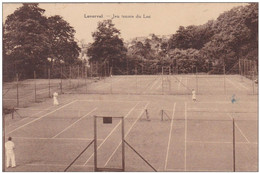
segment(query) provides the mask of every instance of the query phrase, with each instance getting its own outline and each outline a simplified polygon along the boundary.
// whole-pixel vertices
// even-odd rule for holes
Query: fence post
[[[135,86],[136,90],[136,95],[137,93],[137,89],[138,91],[137,86],[137,66],[135,64],[135,78],[136,88]]]
[[[18,73],[16,73],[16,77],[17,87],[17,107],[19,107],[19,78]]]
[[[79,77],[80,79],[79,74],[80,76],[79,64],[77,68],[78,70],[77,78],[78,80],[77,89],[79,86]]]
[[[71,70],[71,66],[69,66],[69,88],[71,88],[71,81],[72,75]]]
[[[85,81],[86,91],[86,95],[87,93],[87,66],[85,66]]]
[[[93,65],[91,61],[90,66],[90,76],[92,79],[93,75],[92,73],[94,72],[92,72],[93,70]]]
[[[224,92],[226,95],[226,80],[225,77],[226,79],[225,72],[225,64],[223,65],[224,79]]]
[[[198,74],[197,70],[197,66],[196,68],[196,93],[198,93],[198,77],[197,72]]]
[[[110,67],[110,71],[111,83],[110,92],[112,95],[113,89],[112,91],[113,87],[113,83],[112,72],[112,67]]]
[[[36,71],[34,71],[34,82],[35,96],[35,103],[37,101],[36,94]]]
[[[164,69],[162,65],[162,74],[161,72],[162,76],[162,81],[161,85],[162,89],[162,95],[164,92],[164,87],[163,86],[164,82],[163,77],[164,73]]]
[[[48,85],[49,93],[49,97],[51,97],[50,92],[50,67],[48,70]]]
[[[63,74],[62,70],[62,66],[61,64],[61,69],[60,80],[61,78],[60,89],[62,95],[62,72]]]
[[[244,59],[244,76],[246,76],[246,59]]]
[[[253,91],[253,95],[254,93],[255,88],[254,90],[255,86],[254,82],[255,80],[255,70],[252,71],[253,75],[252,73],[253,76],[252,79]]]
[[[234,118],[232,118],[233,122],[233,172],[235,172],[235,123]]]

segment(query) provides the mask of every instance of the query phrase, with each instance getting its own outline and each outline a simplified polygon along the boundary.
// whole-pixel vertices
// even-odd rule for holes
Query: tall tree
[[[80,50],[81,50],[77,44],[78,43],[74,41],[74,37],[75,31],[69,24],[69,23],[64,20],[61,16],[57,15],[48,18],[47,22],[48,24],[49,33],[50,47],[51,49],[49,57],[51,60],[52,64],[58,64],[62,63],[67,64],[72,64],[76,62],[79,55]]]
[[[14,13],[8,16],[5,22],[4,27],[4,36],[3,38],[5,55],[2,60],[14,64],[13,70],[17,72],[23,77],[33,77],[33,71],[37,71],[41,75],[43,71],[42,64],[46,63],[49,50],[49,42],[47,28],[47,19],[43,15],[45,10],[38,7],[38,4],[34,3],[26,3],[21,7],[17,9]]]
[[[88,50],[88,56],[91,57],[90,60],[92,62],[101,62],[108,61],[110,65],[111,66],[117,68],[113,70],[119,69],[124,70],[125,69],[123,65],[124,64],[126,64],[126,54],[127,50],[125,46],[124,45],[123,40],[120,36],[120,31],[116,28],[115,27],[111,20],[105,20],[103,21],[98,23],[98,25],[97,29],[92,35],[94,39],[94,41],[91,45]]]

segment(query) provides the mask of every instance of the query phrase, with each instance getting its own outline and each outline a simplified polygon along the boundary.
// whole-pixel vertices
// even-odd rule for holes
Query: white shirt
[[[13,142],[11,141],[9,141],[5,143],[5,148],[7,153],[13,153],[14,148],[15,146]]]
[[[53,97],[57,97],[58,95],[57,91],[56,93],[55,91],[53,94]]]

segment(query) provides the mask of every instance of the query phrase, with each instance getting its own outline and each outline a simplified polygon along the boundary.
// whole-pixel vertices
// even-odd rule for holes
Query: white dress
[[[55,105],[59,105],[57,97],[58,97],[58,93],[56,92],[54,92],[53,95],[53,104]]]

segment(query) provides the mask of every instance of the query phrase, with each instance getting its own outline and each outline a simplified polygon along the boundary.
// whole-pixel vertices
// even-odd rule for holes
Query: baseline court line
[[[118,123],[112,130],[108,135],[103,141],[97,148],[97,151],[100,147],[101,149],[101,147],[111,135],[117,128],[120,124],[121,121],[119,122]],[[128,112],[124,118],[128,117],[130,114],[140,102],[137,102],[139,103],[135,103],[137,104]],[[90,159],[94,156],[94,151],[92,154],[87,160],[84,164],[85,166],[87,164]]]
[[[173,124],[173,121],[175,112],[176,102],[174,104],[172,116],[170,130],[168,143],[166,155],[165,164],[164,171],[166,171],[167,167],[168,159],[169,151],[171,139],[172,134],[171,136],[172,132]]]
[[[186,141],[189,143],[197,143],[204,144],[202,143],[216,144],[233,144],[233,140],[232,142],[228,142],[222,141],[224,142],[216,141]],[[236,144],[259,144],[256,142],[236,142]]]
[[[96,109],[97,111],[97,107],[95,108],[89,112],[85,115],[83,116],[73,123],[60,132],[51,138],[55,138],[70,128],[75,124],[81,120],[82,119],[89,115],[91,113],[95,111]]]
[[[149,104],[151,103],[149,102],[148,102],[141,113],[140,113],[138,117],[129,129],[127,133],[125,134],[124,138],[126,138],[133,127],[140,118]],[[122,143],[122,141],[121,141],[116,148],[113,153],[112,153],[107,161],[104,166],[106,166],[114,155]]]
[[[187,143],[187,104],[185,101],[185,112],[184,110],[185,114],[185,144],[184,159],[184,168],[186,172],[186,157]]]
[[[238,126],[236,122],[235,123],[235,127],[237,127],[240,132],[245,139],[246,139],[247,143],[251,143],[250,142],[242,131]],[[233,120],[233,118],[230,114],[229,112],[228,114],[231,120]]]
[[[44,115],[29,122],[13,130],[8,133],[7,134],[7,135],[12,133],[13,132],[18,130],[30,124],[43,118],[50,114],[55,112],[73,103],[77,101],[78,100],[75,100],[71,102],[58,108],[55,110],[48,113]]]
[[[28,163],[30,164],[26,164],[24,165],[35,166],[57,166],[64,167],[69,165],[61,164],[38,164]],[[94,167],[94,165],[79,165],[73,164],[73,166],[80,167]]]
[[[18,139],[33,140],[83,140],[87,141],[90,140],[94,140],[90,138],[40,138],[26,137],[13,137],[11,138]],[[96,139],[99,140],[105,140],[103,139]]]
[[[144,101],[139,101],[137,100],[138,101],[134,100],[130,101],[132,100],[128,101],[130,100],[85,100],[81,99],[83,100],[78,100],[76,101],[85,102],[146,102]]]

